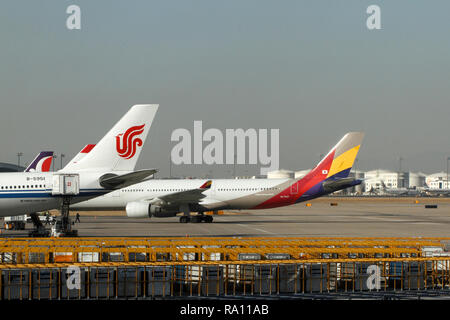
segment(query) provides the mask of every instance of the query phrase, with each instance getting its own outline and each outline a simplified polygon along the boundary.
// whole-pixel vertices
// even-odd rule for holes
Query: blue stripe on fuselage
[[[43,198],[58,197],[51,194],[51,190],[50,189],[46,190],[25,190],[21,192],[18,192],[14,190],[0,190],[0,198]],[[85,189],[81,190],[79,194],[74,197],[80,197],[93,196],[102,195],[112,191],[109,190],[99,189]],[[90,191],[83,191],[85,190],[92,190]],[[25,192],[27,191],[33,191],[31,192]],[[41,192],[43,191],[49,191],[47,192]]]

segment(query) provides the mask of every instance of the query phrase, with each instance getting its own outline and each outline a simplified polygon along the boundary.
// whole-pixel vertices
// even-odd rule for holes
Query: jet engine
[[[126,212],[128,217],[135,218],[140,218],[161,217],[171,217],[176,216],[177,212],[163,208],[160,206],[154,205],[147,202],[129,202],[126,206]]]

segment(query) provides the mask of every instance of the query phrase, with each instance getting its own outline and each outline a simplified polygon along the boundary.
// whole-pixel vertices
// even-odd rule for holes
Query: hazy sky
[[[45,149],[67,154],[66,161],[88,143],[96,143],[134,103],[160,103],[160,108],[137,167],[159,167],[162,175],[167,175],[169,154],[175,144],[170,141],[171,132],[177,128],[193,129],[193,120],[203,120],[203,128],[280,128],[280,167],[295,170],[312,167],[346,131],[366,131],[366,137],[359,155],[358,168],[367,170],[377,168],[398,169],[398,156],[404,158],[403,169],[430,172],[445,170],[446,157],[450,155],[449,125],[450,115],[450,1],[383,1],[379,0],[329,1],[196,0],[162,1],[74,1],[70,0],[38,1],[2,0],[0,4],[0,138],[1,161],[16,163],[18,151],[25,153],[22,162],[29,162],[36,153]],[[210,170],[219,177],[233,166],[184,166],[172,168],[175,174],[202,174]],[[71,3],[81,7],[81,30],[66,29],[66,9]],[[367,7],[372,4],[380,5],[382,30],[367,30]],[[238,174],[260,172],[257,166],[237,166]]]

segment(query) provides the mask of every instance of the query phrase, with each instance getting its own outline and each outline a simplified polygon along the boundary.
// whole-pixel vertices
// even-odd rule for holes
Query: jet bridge
[[[71,236],[69,237],[77,236],[77,230],[73,230],[71,220],[69,216],[69,209],[71,197],[80,194],[80,187],[79,174],[55,173],[52,178],[52,195],[58,197],[62,197],[61,206],[61,216],[57,218],[56,224],[52,227],[52,236]]]
[[[80,191],[80,187],[79,176],[78,174],[70,174],[54,173],[52,179],[52,195],[57,196],[69,196],[78,195]]]

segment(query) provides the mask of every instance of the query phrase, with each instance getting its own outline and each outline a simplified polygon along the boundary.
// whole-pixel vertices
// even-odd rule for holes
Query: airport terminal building
[[[25,170],[25,168],[14,164],[12,164],[0,162],[0,172],[20,172]]]

